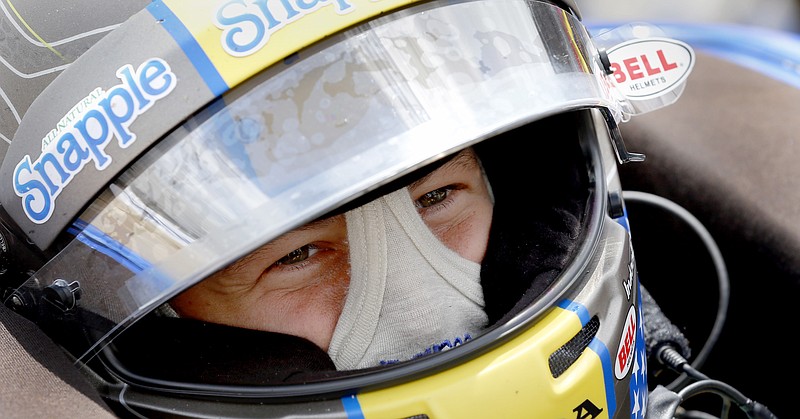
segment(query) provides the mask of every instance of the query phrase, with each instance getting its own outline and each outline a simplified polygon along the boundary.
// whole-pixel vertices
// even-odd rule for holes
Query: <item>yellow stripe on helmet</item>
[[[607,402],[615,400],[613,394],[608,398],[607,390],[613,393],[613,385],[608,388],[608,352],[587,350],[559,377],[553,378],[548,362],[549,356],[577,333],[583,326],[578,315],[572,311],[555,307],[542,321],[497,349],[459,366],[422,379],[386,389],[357,395],[364,418],[407,417],[425,414],[432,418],[493,417],[576,417],[576,412],[591,413],[593,418],[608,418],[613,412],[613,405],[610,409]]]
[[[409,4],[416,3],[420,0],[195,0],[160,0],[181,22],[198,44],[229,88],[235,86],[263,69],[324,38],[368,19]]]

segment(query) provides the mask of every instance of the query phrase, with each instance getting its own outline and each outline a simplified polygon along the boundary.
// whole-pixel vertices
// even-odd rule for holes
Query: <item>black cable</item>
[[[700,380],[709,379],[709,377],[695,369],[681,354],[679,350],[668,344],[660,347],[655,353],[656,357],[661,363],[678,372],[684,373],[688,376],[696,380]]]
[[[751,419],[777,419],[775,415],[765,406],[748,398],[735,388],[727,383],[712,379],[694,369],[680,353],[669,345],[665,345],[656,352],[657,359],[665,365],[698,381],[686,386],[677,392],[682,402],[694,396],[705,393],[717,394],[723,401],[720,418],[727,418],[732,402],[744,412]],[[702,412],[689,411],[681,415],[676,415],[676,411],[680,404],[678,404],[668,417],[677,417],[687,418],[698,417]]]
[[[675,418],[680,419],[719,419],[719,416],[713,415],[705,412],[694,410],[690,410],[686,411],[683,411],[676,414]]]
[[[732,403],[739,407],[750,419],[777,419],[767,407],[748,398],[731,385],[708,377],[697,369],[705,361],[709,352],[716,342],[726,319],[729,299],[729,282],[726,265],[718,246],[704,226],[688,211],[668,199],[644,192],[632,191],[623,191],[623,197],[626,201],[646,203],[660,207],[679,217],[695,231],[706,247],[713,261],[717,274],[719,289],[719,303],[714,325],[703,347],[692,363],[688,362],[674,342],[659,343],[654,352],[657,360],[681,375],[666,388],[676,392],[682,401],[703,393],[714,393],[722,399],[720,418],[728,418]],[[699,419],[712,417],[705,412],[686,410],[677,415],[677,411],[682,405],[678,402],[667,417],[678,417],[686,419],[694,418]],[[695,382],[685,385],[690,379]]]
[[[727,312],[729,301],[729,279],[727,269],[722,254],[712,236],[697,218],[684,208],[672,201],[656,195],[639,191],[623,191],[623,199],[632,202],[638,202],[653,205],[668,211],[677,216],[693,229],[706,247],[713,262],[717,275],[719,290],[719,297],[716,318],[707,340],[690,365],[695,370],[704,363],[720,335],[727,316]],[[686,372],[665,387],[674,390],[680,388],[688,381]]]
[[[777,419],[775,415],[771,413],[767,407],[748,398],[736,389],[728,384],[717,380],[707,379],[690,384],[678,392],[679,396],[684,400],[699,394],[706,393],[711,393],[719,395],[727,402],[731,401],[737,405],[740,409],[746,413],[749,418],[762,419]],[[723,417],[727,417],[727,412],[723,412]]]

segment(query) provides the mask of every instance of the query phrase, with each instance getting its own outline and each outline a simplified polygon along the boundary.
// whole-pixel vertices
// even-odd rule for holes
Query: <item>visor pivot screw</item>
[[[16,311],[24,309],[26,305],[25,302],[22,297],[18,294],[13,294],[10,298],[10,299],[9,303],[11,308]]]
[[[81,289],[78,281],[74,281],[70,283],[62,279],[57,279],[50,286],[45,287],[43,298],[64,312],[70,311],[77,306],[77,302],[81,296]]]
[[[606,49],[603,48],[598,51],[598,59],[603,69],[608,76],[614,73],[611,67],[610,59],[609,58]]]
[[[27,291],[23,288],[15,290],[5,300],[5,305],[15,312],[27,317],[30,313],[30,311],[35,305],[35,298]]]

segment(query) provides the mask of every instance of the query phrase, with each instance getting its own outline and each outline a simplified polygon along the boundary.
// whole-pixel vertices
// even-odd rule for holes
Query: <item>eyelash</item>
[[[415,205],[420,209],[425,211],[434,209],[431,207],[440,206],[446,206],[452,198],[452,193],[460,189],[454,185],[449,185],[444,187],[433,190],[424,194],[415,201]],[[425,204],[424,201],[430,198],[439,199],[436,202]],[[444,195],[440,197],[436,195]]]
[[[285,269],[299,269],[303,267],[305,263],[319,251],[318,247],[311,244],[307,244],[296,249],[286,255],[274,263],[272,267],[282,267]],[[300,260],[294,260],[299,257],[303,258]]]

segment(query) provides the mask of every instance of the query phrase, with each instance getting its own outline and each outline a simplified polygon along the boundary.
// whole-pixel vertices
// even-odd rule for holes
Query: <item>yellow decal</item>
[[[557,308],[539,323],[511,341],[465,364],[419,380],[385,389],[359,394],[357,398],[365,419],[384,417],[409,417],[423,414],[432,417],[525,417],[564,418],[583,417],[608,418],[613,411],[606,403],[609,391],[613,392],[613,385],[609,388],[604,371],[604,355],[591,350],[585,351],[566,373],[557,378],[553,377],[548,363],[549,355],[574,336],[582,327],[579,317],[567,310]]]
[[[417,0],[194,0],[162,0],[163,4],[176,16],[198,44],[229,88],[235,86],[251,76],[301,49],[337,32],[401,6],[417,2]]]

